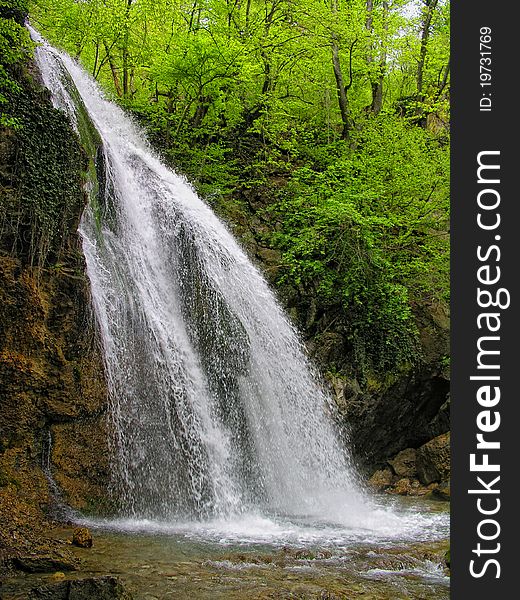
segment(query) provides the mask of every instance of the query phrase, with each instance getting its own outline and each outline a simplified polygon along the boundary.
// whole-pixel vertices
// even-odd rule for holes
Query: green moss
[[[3,224],[2,249],[21,258],[25,262],[46,265],[56,263],[61,255],[70,245],[70,235],[76,231],[85,200],[82,190],[82,173],[86,166],[85,155],[65,115],[52,107],[45,93],[25,77],[20,82],[20,88],[9,93],[6,114],[20,123],[20,127],[4,142],[8,149],[5,161],[12,166],[10,172],[0,179],[2,194],[0,201],[0,218]]]
[[[61,254],[71,247],[85,200],[82,189],[83,173],[87,168],[85,154],[65,115],[52,107],[48,94],[32,77],[30,59],[33,46],[23,25],[27,9],[25,0],[0,0],[0,107],[1,111],[0,128],[0,221],[2,233],[0,250],[18,257],[24,262],[43,266],[57,262]]]

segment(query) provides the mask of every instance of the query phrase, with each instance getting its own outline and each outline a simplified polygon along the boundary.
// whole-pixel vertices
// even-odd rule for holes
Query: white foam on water
[[[311,518],[305,520],[283,516],[274,516],[263,513],[250,513],[231,518],[212,519],[206,521],[168,522],[144,519],[86,519],[81,522],[87,526],[123,532],[180,536],[194,540],[215,542],[221,544],[262,544],[281,546],[329,546],[344,547],[362,544],[392,545],[410,542],[434,540],[447,537],[449,530],[449,516],[445,513],[434,513],[414,511],[409,509],[399,510],[382,506],[372,511],[366,518],[347,519],[343,522],[333,522]]]

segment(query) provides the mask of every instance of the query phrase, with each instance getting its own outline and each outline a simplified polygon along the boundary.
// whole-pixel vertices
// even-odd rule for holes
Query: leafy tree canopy
[[[342,310],[348,337],[360,361],[375,370],[392,370],[415,358],[413,309],[416,302],[446,301],[448,292],[449,148],[449,2],[444,0],[171,0],[34,0],[31,11],[33,21],[51,41],[77,56],[96,79],[123,105],[132,110],[144,122],[164,156],[187,175],[222,215],[235,215],[245,190],[269,188],[263,211],[273,225],[263,242],[282,251],[281,283],[313,290],[326,310]]]

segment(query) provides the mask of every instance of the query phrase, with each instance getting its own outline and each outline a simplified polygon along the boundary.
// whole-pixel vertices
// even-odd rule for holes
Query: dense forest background
[[[38,0],[29,4],[32,24],[54,44],[75,55],[106,90],[147,128],[153,143],[170,165],[185,175],[220,215],[230,222],[245,245],[252,247],[309,337],[339,329],[356,375],[362,381],[371,373],[391,373],[420,359],[415,306],[447,301],[449,293],[449,2],[434,0]],[[4,63],[15,62],[31,46],[22,28],[2,18],[0,41]],[[9,89],[8,69],[0,70],[0,87]],[[5,117],[2,125],[15,128],[23,125]],[[328,369],[334,371],[334,358],[328,360]]]

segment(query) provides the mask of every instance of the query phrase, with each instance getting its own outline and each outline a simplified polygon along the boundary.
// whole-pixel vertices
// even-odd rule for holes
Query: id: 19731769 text
[[[482,112],[490,112],[492,109],[492,94],[491,90],[492,82],[492,28],[485,26],[480,28],[480,36],[479,40],[480,44],[479,63],[479,74],[481,91],[479,103],[479,110]]]

